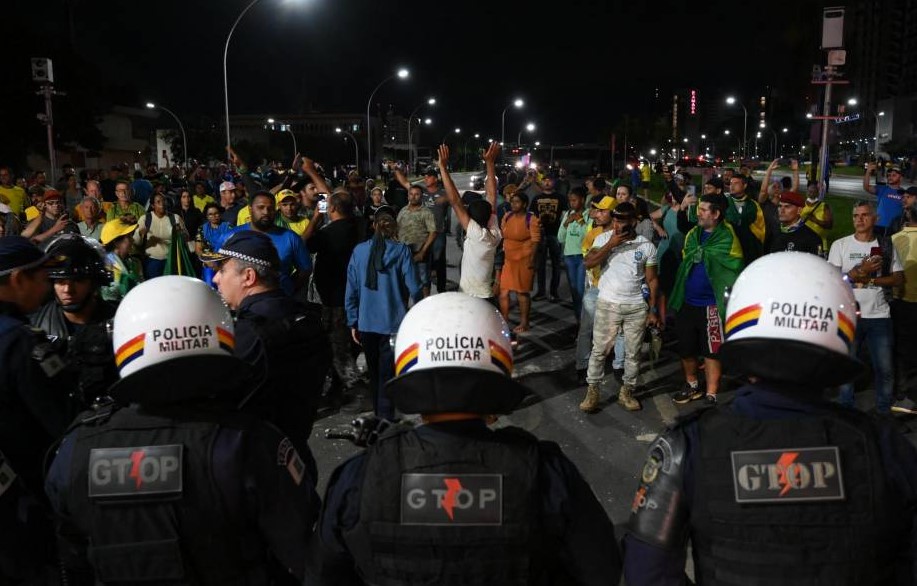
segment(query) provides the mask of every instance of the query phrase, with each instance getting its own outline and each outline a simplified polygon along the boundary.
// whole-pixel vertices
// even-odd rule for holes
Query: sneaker
[[[711,406],[715,406],[717,403],[717,395],[713,394],[705,394],[704,399],[706,405]]]
[[[892,412],[913,415],[917,415],[917,403],[906,397],[896,401],[890,408]]]
[[[672,397],[673,402],[677,404],[684,404],[703,398],[704,394],[699,387],[696,388],[692,387],[686,383],[684,389],[675,393]]]

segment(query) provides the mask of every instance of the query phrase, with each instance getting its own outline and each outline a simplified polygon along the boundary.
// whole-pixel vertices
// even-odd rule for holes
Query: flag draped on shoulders
[[[732,286],[744,266],[742,247],[732,225],[722,221],[702,244],[701,239],[702,229],[697,225],[686,234],[683,252],[683,259],[675,278],[675,283],[669,303],[670,307],[676,311],[682,307],[685,299],[685,287],[689,274],[696,264],[703,263],[716,298],[716,303],[721,319],[725,321],[726,297],[726,288]]]

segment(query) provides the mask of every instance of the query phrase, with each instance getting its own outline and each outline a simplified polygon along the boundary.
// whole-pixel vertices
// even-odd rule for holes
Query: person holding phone
[[[64,201],[61,193],[53,189],[46,189],[42,197],[42,213],[31,221],[20,234],[38,244],[43,243],[60,234],[67,233],[79,234],[79,230],[64,208]]]
[[[893,397],[894,371],[892,362],[893,340],[891,313],[884,289],[888,287],[898,287],[904,282],[903,267],[897,253],[892,246],[884,247],[873,231],[878,219],[875,206],[872,202],[860,201],[853,208],[854,234],[836,240],[831,246],[828,261],[840,269],[854,288],[854,295],[859,306],[860,318],[851,347],[851,356],[856,356],[864,341],[869,347],[869,353],[875,377],[876,411],[883,415],[889,414]],[[855,405],[853,383],[847,383],[840,388],[839,403],[852,409]]]

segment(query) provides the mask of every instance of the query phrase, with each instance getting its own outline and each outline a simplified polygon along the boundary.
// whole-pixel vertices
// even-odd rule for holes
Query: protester
[[[539,220],[528,208],[528,197],[520,191],[514,190],[509,200],[511,210],[504,215],[501,224],[503,239],[504,262],[500,272],[499,291],[500,310],[504,320],[509,321],[510,303],[510,294],[515,293],[520,315],[520,322],[512,331],[517,334],[524,333],[530,329],[531,294],[535,273],[535,256],[542,231]]]
[[[785,191],[781,193],[778,214],[779,223],[777,232],[769,235],[769,252],[794,251],[804,252],[823,256],[822,238],[809,228],[801,216],[805,203],[803,196],[793,191]]]
[[[222,216],[219,206],[214,203],[206,203],[204,209],[205,222],[198,229],[195,239],[195,252],[200,259],[207,253],[214,252],[221,242],[227,238],[233,228],[226,222],[222,221]],[[213,286],[213,280],[214,270],[212,266],[205,264],[202,268],[202,279],[209,285]]]
[[[560,218],[557,238],[562,247],[568,282],[570,287],[575,318],[578,324],[582,311],[582,300],[586,282],[586,269],[583,263],[582,245],[584,237],[591,227],[584,208],[585,202],[585,190],[581,187],[575,187],[570,190],[567,195],[568,208]]]
[[[417,267],[418,276],[422,282],[424,298],[430,294],[431,282],[431,267],[432,263],[431,248],[437,237],[437,226],[435,217],[431,209],[423,204],[423,189],[416,185],[412,185],[408,188],[408,205],[402,208],[397,214],[397,229],[398,239],[409,246],[413,252],[413,261]]]
[[[112,274],[112,284],[100,287],[100,291],[103,299],[110,302],[120,302],[129,291],[144,280],[141,260],[131,254],[134,244],[133,236],[138,227],[137,223],[126,223],[119,219],[115,219],[104,223],[101,238],[101,242],[107,252],[106,263]]]

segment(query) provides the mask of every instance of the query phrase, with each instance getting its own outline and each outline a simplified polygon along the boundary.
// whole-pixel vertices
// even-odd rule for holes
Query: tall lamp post
[[[279,122],[272,118],[268,118],[266,122],[271,126],[272,130],[275,123],[279,125],[280,132],[288,132],[292,138],[294,154],[294,157],[299,152],[295,135],[292,130],[290,124]]]
[[[505,144],[505,115],[507,110],[511,107],[522,108],[524,104],[524,100],[517,98],[509,105],[503,109],[501,116],[501,145]]]
[[[384,84],[393,79],[397,78],[404,79],[408,77],[409,73],[407,69],[402,68],[392,75],[386,78],[379,83],[372,92],[369,97],[367,104],[366,118],[367,122],[366,132],[368,165],[371,173],[371,177],[375,177],[375,171],[372,157],[371,134],[370,109],[372,100],[376,93]]]
[[[335,128],[335,133],[343,134],[350,138],[354,145],[355,151],[355,167],[358,174],[359,174],[359,158],[358,143],[354,135],[346,131],[339,127]]]
[[[536,128],[535,124],[531,122],[530,122],[528,123],[527,123],[524,129],[525,130],[529,132],[533,132]],[[521,139],[522,131],[524,130],[520,130],[517,136],[517,146],[521,145]]]
[[[467,145],[471,138],[472,137],[468,137],[463,143],[463,169],[467,171],[468,167],[467,166]],[[474,133],[473,137],[476,142],[480,139],[480,133]]]
[[[748,114],[747,109],[743,103],[737,101],[735,97],[731,96],[726,98],[726,104],[733,105],[737,103],[742,107],[744,114],[743,131],[743,135],[742,154],[743,160],[747,155],[746,149],[747,147],[747,122]]]
[[[164,111],[171,115],[177,123],[182,134],[183,146],[183,168],[187,169],[188,152],[187,147],[187,142],[185,130],[180,120],[175,113],[167,108],[160,105],[157,105],[151,102],[147,102],[145,106],[149,109],[159,109]]]
[[[879,149],[879,140],[880,136],[879,131],[879,117],[884,117],[886,112],[882,111],[877,113],[873,111],[872,113],[874,117],[875,121],[875,144],[874,151],[877,156]]]
[[[436,98],[431,97],[424,103],[417,106],[408,117],[408,125],[407,132],[408,130],[409,164],[413,169],[414,159],[413,142],[412,137],[413,139],[411,128],[414,116],[419,110],[421,108],[426,105],[432,106],[436,104]]]
[[[233,33],[239,23],[244,16],[259,0],[252,0],[242,11],[237,18],[231,28],[225,42],[223,60],[224,86],[225,125],[226,131],[226,147],[232,146],[231,145],[229,110],[228,89],[228,76],[227,61],[229,44]]]

